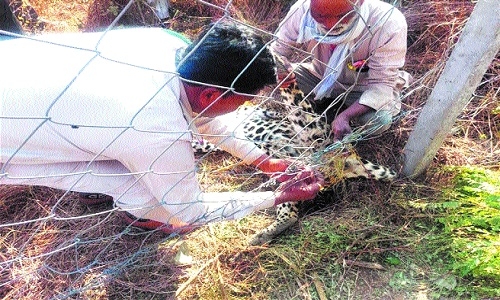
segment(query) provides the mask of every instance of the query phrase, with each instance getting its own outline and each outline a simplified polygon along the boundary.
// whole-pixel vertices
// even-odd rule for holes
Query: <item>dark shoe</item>
[[[194,226],[173,227],[172,225],[163,223],[157,221],[146,219],[138,218],[131,214],[125,211],[119,211],[120,215],[126,224],[131,226],[145,230],[158,230],[164,233],[169,234],[181,234],[186,233],[193,230]]]
[[[86,193],[80,192],[82,193],[78,193],[80,203],[87,205],[111,204],[113,203],[113,197],[110,196],[105,194],[97,193]]]

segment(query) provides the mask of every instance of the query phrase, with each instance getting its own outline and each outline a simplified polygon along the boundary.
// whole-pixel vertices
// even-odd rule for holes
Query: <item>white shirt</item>
[[[64,190],[105,193],[114,197],[118,206],[137,216],[171,224],[198,223],[227,218],[239,217],[274,204],[272,192],[254,193],[202,193],[196,178],[195,160],[191,146],[193,136],[192,116],[182,113],[191,111],[180,80],[175,71],[175,58],[178,50],[186,47],[186,40],[171,32],[155,28],[136,28],[110,31],[104,35],[100,33],[55,34],[37,37],[12,39],[0,42],[0,101],[0,145],[1,157],[0,184],[22,184],[43,185]],[[225,140],[223,148],[250,163],[264,153],[251,143],[233,139],[219,121],[195,117],[193,124],[200,123],[200,133],[221,135],[216,141]]]
[[[409,74],[399,70],[404,66],[406,51],[407,25],[403,14],[390,4],[377,0],[366,0],[363,5],[367,5],[369,13],[366,23],[366,28],[355,41],[347,60],[352,63],[367,60],[368,72],[356,72],[348,68],[348,64],[346,63],[338,78],[335,89],[344,91],[351,87],[353,91],[363,92],[359,102],[376,110],[384,110],[391,111],[394,116],[399,112],[401,105],[399,97],[399,92],[403,85],[408,84]],[[312,54],[312,61],[304,65],[317,77],[321,79],[327,69],[327,65],[334,48],[332,45],[312,40],[302,45],[296,42],[299,35],[299,29],[302,18],[309,8],[311,0],[299,0],[291,8],[279,26],[276,34],[280,42],[273,43],[272,47],[278,53],[289,58],[293,51],[289,45],[300,48]]]

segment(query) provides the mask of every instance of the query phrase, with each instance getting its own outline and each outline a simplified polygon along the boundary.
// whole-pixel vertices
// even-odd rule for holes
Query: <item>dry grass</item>
[[[350,181],[321,196],[323,207],[310,213],[275,244],[261,247],[247,247],[248,238],[272,221],[272,217],[263,212],[241,220],[208,225],[180,238],[166,238],[160,234],[127,231],[111,207],[87,207],[79,204],[74,195],[40,187],[0,187],[0,224],[28,222],[19,225],[0,227],[0,297],[7,299],[63,298],[88,299],[289,299],[373,298],[402,299],[406,297],[405,291],[388,289],[389,274],[378,271],[380,259],[395,253],[402,255],[413,252],[420,241],[414,239],[410,225],[428,217],[424,212],[408,210],[406,197],[432,198],[436,191],[429,186],[447,183],[448,177],[433,172],[438,166],[474,164],[499,169],[500,109],[498,105],[498,88],[500,84],[500,60],[498,56],[486,73],[475,97],[460,116],[453,133],[440,150],[427,174],[414,183],[401,179],[391,186],[365,181]],[[401,152],[422,107],[438,77],[473,7],[470,1],[415,1],[403,1],[403,10],[409,22],[409,50],[406,69],[411,71],[416,80],[405,99],[405,114],[390,131],[379,137],[378,142],[362,141],[358,144],[359,152],[366,158],[386,164],[397,170],[401,167]],[[212,154],[201,161],[199,178],[204,188],[211,191],[254,189],[264,178],[226,154]],[[48,25],[46,31],[79,31],[87,24],[87,10],[91,5],[90,1],[31,0],[32,4]],[[229,11],[238,19],[264,30],[273,30],[291,2],[235,0]],[[172,16],[163,25],[192,36],[222,10],[192,1],[172,0]],[[180,266],[174,256],[183,253],[194,261]],[[224,7],[227,1],[209,1],[218,7]],[[432,272],[432,266],[420,266],[423,272]],[[339,241],[335,238],[340,235],[344,238]]]
[[[200,17],[210,16],[211,19],[216,19],[224,16],[225,12],[229,12],[231,16],[240,21],[261,30],[268,31],[274,31],[286,11],[287,7],[294,1],[280,1],[258,0],[253,1],[243,0],[233,0],[235,1],[222,0],[206,1],[209,5],[196,1],[191,1],[173,0],[171,2],[175,12],[173,20],[176,21],[176,16],[181,17],[186,17],[192,21]],[[179,27],[174,26],[175,29],[184,29]],[[185,27],[186,22],[183,22]],[[182,26],[183,24],[177,24]]]
[[[37,12],[40,19],[46,23],[45,31],[60,32],[66,31],[67,32],[75,32],[81,30],[87,17],[87,10],[92,0],[78,0],[72,1],[50,0],[30,0],[29,2]]]
[[[10,299],[34,299],[42,294],[45,299],[76,293],[90,294],[108,296],[115,294],[126,295],[132,281],[137,290],[143,289],[159,293],[172,290],[180,272],[173,264],[171,268],[163,261],[173,254],[166,252],[173,247],[160,250],[156,246],[166,238],[159,234],[124,231],[124,225],[112,212],[112,207],[103,206],[90,208],[80,204],[73,194],[61,199],[63,193],[55,190],[39,187],[14,187],[0,186],[2,219],[2,224],[39,220],[30,223],[0,228],[1,237],[0,246],[2,250],[2,264],[0,296]],[[144,272],[151,272],[148,276],[142,276]],[[54,213],[57,217],[46,219]],[[115,278],[118,273],[120,278]]]

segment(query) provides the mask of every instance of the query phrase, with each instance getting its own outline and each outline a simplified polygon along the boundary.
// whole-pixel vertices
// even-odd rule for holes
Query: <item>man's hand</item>
[[[263,155],[252,164],[257,167],[263,172],[267,175],[272,177],[276,179],[280,183],[288,180],[296,176],[298,171],[304,169],[304,166],[301,166],[299,163],[284,159],[276,159],[266,155]],[[292,166],[295,172],[290,172],[290,168]]]
[[[292,202],[308,200],[314,199],[318,192],[322,189],[324,182],[323,177],[310,169],[306,169],[299,172],[293,178],[286,181],[281,184],[276,191],[275,205],[281,204],[285,202]]]
[[[339,114],[333,121],[331,124],[331,131],[333,135],[333,139],[334,141],[338,141],[342,139],[345,136],[351,133],[352,131],[350,124],[349,125],[350,121],[345,115]]]
[[[264,154],[257,159],[252,164],[261,170],[261,171],[270,176],[274,176],[278,177],[286,173],[285,172],[292,163],[289,160],[271,158],[270,156]],[[278,181],[285,181],[278,178]]]
[[[296,77],[294,73],[290,71],[291,72],[288,72],[278,73],[278,84],[280,88],[286,88],[292,85],[292,84],[296,83]]]
[[[276,173],[281,173],[285,172],[291,163],[290,161],[282,159],[268,158],[267,158],[258,165],[259,169],[268,175],[273,175]]]
[[[350,120],[358,117],[373,110],[373,109],[369,107],[359,103],[359,99],[351,105],[346,109],[339,114],[336,117],[331,124],[331,133],[332,131],[334,141],[341,140],[343,137],[352,132],[350,125]]]

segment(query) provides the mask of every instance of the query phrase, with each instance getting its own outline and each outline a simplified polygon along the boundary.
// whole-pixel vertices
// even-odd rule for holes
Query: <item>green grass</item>
[[[451,183],[445,187],[436,187],[442,190],[436,199],[429,199],[416,197],[409,202],[411,206],[420,210],[429,217],[411,225],[418,231],[425,235],[425,239],[420,242],[408,262],[422,266],[429,265],[426,282],[432,298],[439,298],[482,299],[494,297],[500,297],[500,172],[477,167],[447,167],[442,171],[444,176],[451,178]],[[405,280],[404,276],[399,275],[400,280]]]
[[[500,173],[479,168],[462,167],[450,169],[455,174],[453,187],[444,191],[444,197],[443,208],[447,213],[437,220],[444,225],[444,234],[449,237],[450,245],[450,258],[449,267],[459,276],[470,279],[472,290],[486,296],[500,296]]]

